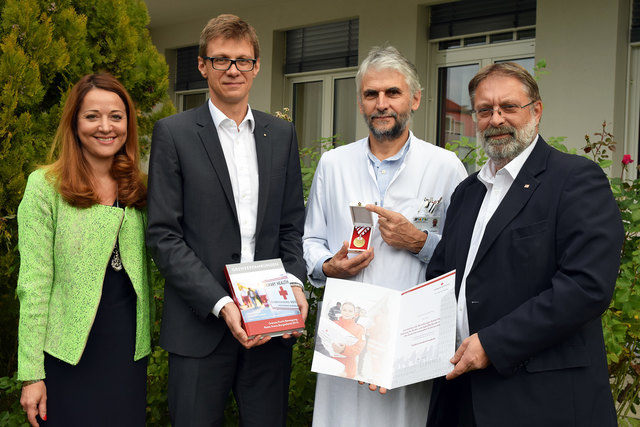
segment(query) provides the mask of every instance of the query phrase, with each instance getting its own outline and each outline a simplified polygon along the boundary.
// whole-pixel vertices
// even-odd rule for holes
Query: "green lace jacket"
[[[123,265],[131,280],[137,296],[135,361],[151,353],[150,328],[153,299],[150,288],[149,264],[144,239],[146,224],[146,213],[129,207],[124,209],[96,204],[89,208],[75,208],[66,203],[45,175],[41,168],[30,175],[18,212],[20,267],[17,289],[20,305],[18,364],[18,380],[44,379],[44,352],[73,365],[78,363],[82,355],[100,302],[105,272],[117,238]]]

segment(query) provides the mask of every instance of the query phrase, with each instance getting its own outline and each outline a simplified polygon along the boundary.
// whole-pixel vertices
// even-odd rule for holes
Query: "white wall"
[[[615,168],[620,163],[625,129],[625,105],[627,61],[629,48],[628,34],[629,16],[629,0],[562,0],[538,0],[536,24],[536,60],[546,59],[549,74],[541,77],[539,83],[544,106],[541,130],[542,136],[567,136],[567,145],[574,147],[584,147],[584,135],[589,134],[593,138],[593,133],[601,130],[601,124],[605,121],[610,125],[606,127],[619,142],[620,148],[614,159]]]

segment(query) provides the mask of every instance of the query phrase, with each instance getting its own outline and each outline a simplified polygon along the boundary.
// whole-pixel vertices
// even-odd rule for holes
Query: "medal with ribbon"
[[[368,250],[373,230],[373,214],[367,210],[364,203],[360,202],[349,204],[353,226],[348,251],[351,252],[362,252]]]
[[[366,242],[365,238],[363,236],[369,232],[370,231],[370,227],[362,226],[356,226],[355,229],[356,234],[357,232],[357,236],[353,241],[353,245],[357,248],[361,248],[365,246]]]

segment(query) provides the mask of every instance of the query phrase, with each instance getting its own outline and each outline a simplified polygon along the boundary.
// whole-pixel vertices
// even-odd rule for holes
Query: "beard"
[[[372,115],[363,114],[366,123],[371,133],[376,140],[385,141],[396,139],[404,132],[408,125],[411,118],[411,112],[410,110],[406,112],[398,114],[392,111],[370,114]],[[374,119],[375,117],[391,116],[395,122],[391,128],[383,129],[376,128],[374,124]]]
[[[509,126],[489,127],[483,131],[477,131],[477,137],[481,142],[483,148],[489,158],[494,162],[498,164],[505,164],[512,160],[525,150],[532,142],[537,132],[537,124],[534,116],[530,121],[520,128]],[[493,140],[489,137],[496,135],[501,135],[508,134],[511,136],[497,140]]]

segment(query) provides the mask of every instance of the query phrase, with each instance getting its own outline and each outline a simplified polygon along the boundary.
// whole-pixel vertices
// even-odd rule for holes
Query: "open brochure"
[[[354,379],[392,389],[445,375],[453,369],[453,365],[449,362],[455,351],[456,317],[455,270],[444,275],[413,287],[405,291],[399,291],[365,283],[329,278],[327,282],[316,337],[316,343],[311,370],[315,372]]]

